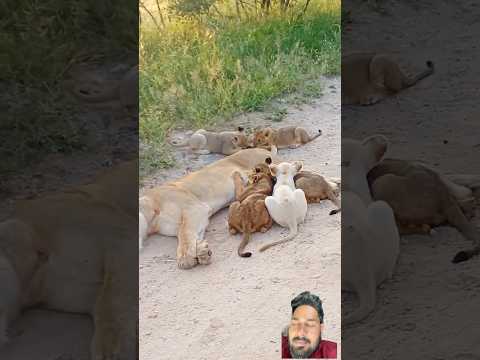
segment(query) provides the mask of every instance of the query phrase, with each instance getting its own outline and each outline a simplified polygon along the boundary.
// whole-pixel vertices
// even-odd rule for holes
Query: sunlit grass
[[[148,21],[141,27],[140,80],[140,133],[143,146],[141,152],[142,174],[147,173],[155,168],[172,165],[165,139],[168,130],[174,127],[190,128],[209,127],[226,120],[238,112],[255,110],[270,100],[284,93],[294,91],[308,80],[324,75],[340,74],[340,1],[315,1],[305,16],[297,17],[276,15],[246,19],[211,19],[202,22],[185,20],[172,22],[161,32]]]

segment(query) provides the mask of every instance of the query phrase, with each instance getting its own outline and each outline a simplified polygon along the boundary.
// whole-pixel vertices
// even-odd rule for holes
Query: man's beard
[[[310,357],[315,351],[320,343],[321,337],[319,337],[317,341],[311,347],[294,350],[293,344],[290,343],[290,339],[289,342],[289,347],[290,353],[293,358],[300,359],[306,359]],[[295,340],[303,340],[309,343],[310,345],[310,341],[307,338],[303,337],[295,337],[292,339],[292,343]]]

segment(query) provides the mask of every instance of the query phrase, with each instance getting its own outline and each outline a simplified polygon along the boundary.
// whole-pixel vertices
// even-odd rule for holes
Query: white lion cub
[[[298,224],[304,222],[307,211],[307,201],[303,190],[295,188],[294,177],[303,167],[303,163],[298,161],[293,163],[283,162],[277,165],[270,165],[271,174],[276,177],[276,183],[274,187],[272,196],[266,197],[265,204],[269,213],[275,222],[284,227],[288,227],[290,231],[289,235],[283,239],[266,245],[260,248],[261,252],[273,246],[290,241],[298,234]]]

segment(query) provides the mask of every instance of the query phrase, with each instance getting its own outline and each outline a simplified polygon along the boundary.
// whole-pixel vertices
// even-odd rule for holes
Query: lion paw
[[[232,236],[233,235],[237,234],[237,230],[235,228],[231,227],[230,229],[229,227],[229,232]]]
[[[197,245],[197,255],[198,263],[202,265],[207,265],[211,263],[211,260],[212,252],[208,247],[208,243],[205,241],[203,241]]]
[[[183,255],[178,257],[177,258],[177,264],[178,268],[183,269],[190,269],[197,265],[198,263],[198,259],[195,257],[187,255]]]
[[[244,178],[240,172],[238,171],[234,171],[232,174],[232,178],[235,180],[240,180],[238,181],[244,182]]]

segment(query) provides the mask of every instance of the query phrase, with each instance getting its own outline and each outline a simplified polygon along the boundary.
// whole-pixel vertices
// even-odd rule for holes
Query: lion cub
[[[294,176],[295,187],[304,191],[308,203],[318,203],[322,200],[328,199],[338,208],[332,211],[330,215],[337,213],[341,207],[340,202],[337,197],[339,190],[338,186],[336,183],[328,181],[321,175],[308,171],[301,171]]]
[[[197,154],[206,155],[212,153],[217,153],[227,155],[231,155],[243,149],[248,147],[248,142],[247,135],[245,135],[243,127],[238,127],[238,131],[213,132],[202,129],[197,130],[189,139],[182,143],[171,142],[172,145],[179,147],[188,146],[193,153]]]
[[[244,186],[243,181],[239,172],[232,173],[235,185],[235,195],[236,201],[230,205],[228,218],[229,230],[232,235],[242,231],[244,235],[243,239],[238,248],[238,255],[241,257],[251,257],[251,252],[243,252],[251,237],[251,233],[259,231],[264,233],[272,227],[273,222],[265,205],[265,198],[271,194],[273,189],[273,179],[268,165],[261,163],[255,167],[253,173],[248,176],[248,181],[247,186]]]
[[[434,64],[430,61],[426,62],[427,69],[413,77],[407,77],[401,70],[398,64],[386,54],[368,53],[355,53],[342,57],[342,104],[347,105],[355,104],[358,105],[371,105],[376,103],[383,99],[415,84],[424,78],[434,73]]]
[[[315,139],[321,135],[322,131],[318,129],[318,133],[310,136],[304,128],[295,126],[289,126],[276,129],[268,127],[261,129],[255,129],[253,136],[253,147],[260,147],[268,149],[273,145],[280,149],[283,148],[296,148]]]
[[[275,241],[260,248],[260,251],[264,251],[270,247],[290,241],[298,234],[298,224],[304,222],[307,211],[307,203],[305,195],[302,189],[296,189],[293,178],[301,170],[303,166],[302,162],[297,161],[293,163],[283,162],[277,165],[270,165],[271,174],[276,177],[276,183],[274,187],[272,196],[266,197],[265,204],[273,220],[281,226],[289,228],[290,232],[288,236],[281,240]]]

